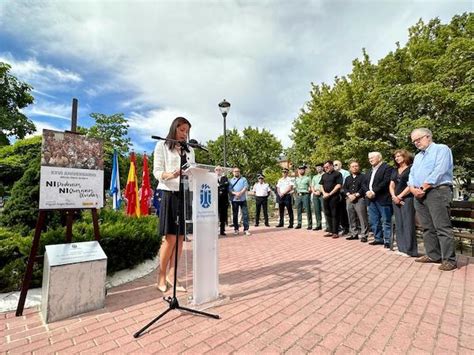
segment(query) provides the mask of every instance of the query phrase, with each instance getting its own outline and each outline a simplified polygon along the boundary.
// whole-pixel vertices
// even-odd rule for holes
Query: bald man
[[[372,168],[367,175],[366,181],[368,185],[366,188],[366,195],[368,202],[368,212],[371,229],[375,236],[375,240],[369,243],[371,245],[384,245],[385,248],[390,248],[391,240],[391,220],[393,212],[392,207],[391,196],[389,190],[390,179],[392,174],[393,168],[383,161],[382,153],[378,152],[369,152],[368,158]]]

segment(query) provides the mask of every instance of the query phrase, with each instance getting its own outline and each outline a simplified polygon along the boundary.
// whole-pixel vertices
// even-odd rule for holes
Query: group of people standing
[[[414,160],[410,152],[404,149],[398,149],[393,154],[393,166],[384,161],[381,152],[370,152],[367,157],[371,167],[365,174],[361,172],[359,161],[350,161],[348,170],[343,169],[341,161],[328,160],[315,166],[316,174],[311,178],[307,172],[308,167],[304,164],[298,166],[296,178],[289,177],[289,169],[282,169],[282,175],[276,186],[276,195],[279,208],[279,224],[275,227],[284,227],[285,209],[289,220],[288,228],[302,229],[303,211],[306,211],[307,230],[322,230],[322,214],[324,213],[326,224],[325,237],[338,238],[345,235],[347,240],[356,240],[373,245],[382,245],[387,249],[391,248],[393,234],[396,234],[398,254],[409,257],[418,257],[415,261],[425,263],[430,262],[441,263],[440,270],[452,270],[456,268],[454,246],[454,237],[450,222],[449,205],[452,198],[453,168],[453,160],[451,150],[446,145],[434,143],[430,129],[420,128],[414,130],[411,135],[412,142],[419,151]],[[246,195],[249,188],[247,180],[240,175],[240,169],[233,168],[233,179],[227,180],[222,174],[222,169],[218,166],[220,209],[220,234],[225,235],[224,231],[230,192],[233,217],[234,235],[239,233],[239,208],[242,212],[244,233],[250,236]],[[263,205],[265,224],[268,227],[267,199],[271,189],[263,180],[263,176],[259,175],[258,183],[254,185],[253,192],[256,196],[256,226],[259,225],[260,208]],[[415,214],[417,214],[422,228],[426,255],[419,257],[416,235],[416,225]],[[293,200],[296,206],[297,216],[296,226],[294,222]],[[374,239],[368,242],[369,232],[374,235]],[[392,230],[392,215],[395,221],[395,231]]]
[[[379,152],[370,152],[368,158],[371,168],[366,174],[361,174],[359,162],[351,160],[348,171],[344,170],[341,162],[328,160],[316,166],[316,174],[311,178],[306,173],[307,165],[299,165],[296,179],[289,178],[289,169],[284,169],[276,187],[276,194],[279,207],[279,224],[275,227],[284,227],[285,208],[289,216],[289,228],[302,228],[303,208],[307,215],[307,229],[322,230],[322,212],[327,222],[325,237],[339,238],[339,232],[348,235],[346,239],[367,242],[370,229],[375,239],[368,244],[390,247],[392,236],[391,218],[395,214],[395,230],[398,249],[401,254],[414,257],[418,256],[415,228],[415,211],[423,229],[425,254],[414,261],[424,263],[440,263],[439,269],[445,271],[454,270],[456,266],[453,232],[450,221],[449,208],[452,197],[453,171],[453,157],[449,147],[433,142],[432,132],[425,128],[417,128],[411,134],[411,139],[418,151],[412,164],[411,154],[404,149],[396,150],[393,155],[395,168],[384,162]],[[183,190],[180,186],[180,174],[182,165],[195,162],[194,150],[186,145],[191,125],[185,117],[177,117],[172,123],[166,141],[159,141],[155,147],[153,173],[159,182],[158,187],[162,194],[160,213],[159,234],[163,239],[160,249],[160,268],[157,280],[157,288],[163,293],[176,282],[178,292],[187,290],[174,278],[175,256],[181,256],[184,237],[184,218],[176,224],[178,214],[184,215]],[[237,167],[233,169],[233,178],[227,179],[221,167],[215,167],[218,180],[220,233],[224,236],[229,199],[232,206],[234,234],[239,235],[239,210],[242,214],[244,234],[250,236],[247,200],[248,182]],[[256,195],[257,210],[256,226],[259,225],[260,210],[263,210],[265,226],[269,226],[267,204],[271,189],[261,174],[251,191]],[[294,227],[293,194],[297,210],[297,223]],[[312,208],[315,214],[315,225],[313,229]]]

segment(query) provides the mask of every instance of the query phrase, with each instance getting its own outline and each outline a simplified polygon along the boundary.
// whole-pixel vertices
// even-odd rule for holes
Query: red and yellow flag
[[[127,182],[125,193],[125,196],[127,200],[127,214],[130,216],[135,216],[140,217],[140,209],[138,197],[138,184],[136,172],[136,161],[134,152],[132,152],[130,156],[130,167]]]
[[[149,173],[148,164],[148,159],[146,154],[144,154],[143,159],[142,183],[140,191],[140,207],[141,215],[148,215],[149,211],[150,201],[153,195],[153,190],[151,189]]]

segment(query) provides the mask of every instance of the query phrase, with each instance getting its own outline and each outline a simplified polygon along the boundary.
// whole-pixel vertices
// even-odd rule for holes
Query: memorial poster
[[[103,145],[102,140],[87,137],[74,133],[43,130],[43,135],[41,159],[40,196],[39,209],[65,209],[98,208],[103,207],[104,176]]]

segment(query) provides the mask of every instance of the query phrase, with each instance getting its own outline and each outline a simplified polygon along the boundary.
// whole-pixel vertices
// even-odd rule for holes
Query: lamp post
[[[224,123],[224,138],[223,157],[223,163],[224,169],[226,166],[226,118],[228,113],[230,109],[231,104],[224,99],[223,101],[218,104],[220,110],[223,117]]]

